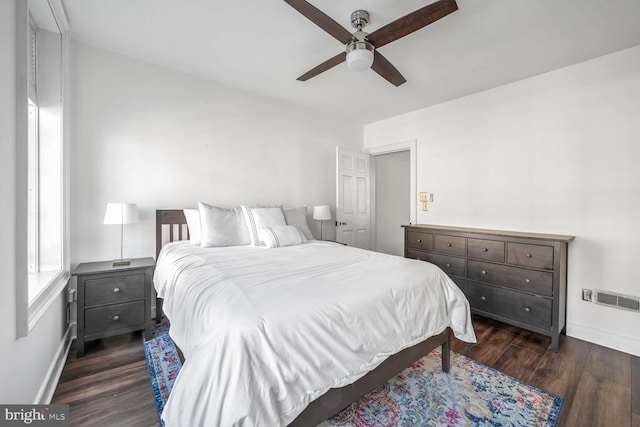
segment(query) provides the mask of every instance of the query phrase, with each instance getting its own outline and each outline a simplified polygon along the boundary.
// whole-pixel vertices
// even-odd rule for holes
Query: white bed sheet
[[[451,327],[456,337],[467,342],[475,342],[468,302],[457,286],[437,267],[428,263],[320,241],[311,241],[302,245],[271,249],[249,246],[218,248],[202,248],[181,242],[166,244],[157,261],[154,283],[159,296],[164,298],[163,308],[171,323],[170,334],[185,355],[186,361],[179,374],[162,416],[167,426],[283,426],[289,424],[311,402],[329,389],[352,383],[377,366],[389,356]]]

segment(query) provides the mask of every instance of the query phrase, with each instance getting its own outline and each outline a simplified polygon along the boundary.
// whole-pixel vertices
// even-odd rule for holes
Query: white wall
[[[31,404],[35,402],[66,329],[66,314],[62,294],[49,308],[27,337],[16,340],[16,245],[17,239],[25,237],[16,233],[16,226],[18,215],[16,211],[16,141],[17,137],[16,108],[17,87],[24,87],[26,97],[26,88],[22,76],[18,77],[16,70],[16,58],[17,10],[26,23],[27,9],[23,0],[0,1],[0,49],[3,59],[0,63],[0,142],[0,197],[2,203],[0,210],[0,269],[2,276],[0,283],[0,322],[2,326],[0,330],[0,403],[6,404],[13,403]],[[19,214],[26,216],[26,211]]]
[[[575,235],[569,249],[567,333],[575,337],[640,355],[640,314],[605,307],[581,301],[581,288],[594,288],[640,296],[635,268],[640,240],[640,139],[640,46],[463,98],[365,126],[365,148],[418,138],[418,191],[434,192],[435,199],[427,213],[419,210],[417,222]]]
[[[335,204],[335,146],[357,149],[362,148],[362,128],[344,119],[243,92],[78,42],[73,45],[72,71],[73,83],[71,111],[72,131],[72,212],[71,263],[111,259],[119,256],[119,227],[102,225],[106,203],[112,201],[136,202],[139,206],[141,223],[125,226],[125,257],[155,256],[154,228],[155,209],[195,207],[200,199],[225,208],[247,203],[281,203],[287,206],[309,205],[310,213],[314,204]],[[310,227],[319,234],[319,225],[310,219]],[[325,237],[335,231],[325,223]]]
[[[408,150],[372,156],[372,162],[375,168],[375,251],[396,255],[404,256],[404,230],[401,225],[410,223],[410,154]]]

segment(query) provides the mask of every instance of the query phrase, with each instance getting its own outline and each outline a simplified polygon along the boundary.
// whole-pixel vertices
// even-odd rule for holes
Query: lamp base
[[[112,264],[114,267],[119,266],[127,266],[131,264],[131,261],[128,259],[121,259],[119,260],[114,260]]]

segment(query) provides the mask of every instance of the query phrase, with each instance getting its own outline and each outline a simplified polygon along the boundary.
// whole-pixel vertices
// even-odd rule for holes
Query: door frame
[[[410,157],[410,169],[409,173],[410,185],[409,203],[410,220],[410,224],[415,224],[417,221],[417,139],[414,139],[405,141],[373,147],[365,149],[364,152],[372,156],[372,160],[370,164],[371,177],[370,184],[371,217],[370,222],[370,236],[372,249],[376,247],[376,201],[376,169],[373,157],[381,155],[404,151],[409,151]]]

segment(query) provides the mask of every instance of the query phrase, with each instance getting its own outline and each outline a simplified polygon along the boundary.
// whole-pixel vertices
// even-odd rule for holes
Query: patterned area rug
[[[378,388],[332,418],[322,423],[322,427],[349,427],[468,426],[528,426],[551,427],[556,425],[563,399],[550,393],[532,386],[452,351],[451,369],[449,374],[441,372],[440,352],[438,348]],[[154,333],[154,338],[144,343],[152,386],[159,419],[181,365],[177,351],[167,332],[167,325],[163,322]]]

